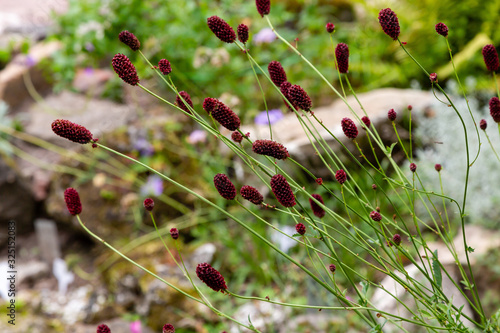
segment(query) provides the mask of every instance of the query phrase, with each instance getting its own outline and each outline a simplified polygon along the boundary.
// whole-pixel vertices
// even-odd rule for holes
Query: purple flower
[[[272,42],[276,39],[276,35],[272,30],[271,28],[264,28],[258,32],[253,38],[253,42],[257,44],[267,43],[271,43]]]
[[[281,120],[284,116],[281,110],[279,109],[271,109],[273,110],[269,110],[269,122],[268,119],[268,115],[266,111],[261,112],[256,116],[254,120],[255,124],[260,125],[268,125],[269,123],[273,124]]]
[[[133,144],[133,148],[138,151],[141,156],[149,156],[153,155],[154,151],[154,149],[151,143],[147,141],[144,137],[139,137]]]
[[[36,61],[34,57],[28,54],[25,59],[25,65],[28,67],[34,67],[32,66],[36,65]]]
[[[91,76],[92,74],[93,76],[94,71],[95,70],[91,67],[86,67],[84,70],[85,75]]]
[[[203,143],[205,142],[207,137],[207,133],[203,130],[194,130],[189,136],[187,139],[187,140],[190,144]]]
[[[92,52],[96,49],[95,48],[94,44],[90,42],[86,42],[84,47],[86,51],[91,52]]]
[[[130,323],[130,332],[133,333],[140,333],[142,332],[141,325],[141,321],[137,320],[135,321]]]
[[[157,175],[150,175],[147,180],[145,184],[140,188],[140,194],[145,197],[148,196],[158,196],[162,194],[163,190],[163,181],[161,177]]]

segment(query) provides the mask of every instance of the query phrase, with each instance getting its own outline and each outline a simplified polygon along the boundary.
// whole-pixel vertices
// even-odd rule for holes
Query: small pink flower
[[[141,321],[137,320],[135,321],[130,323],[130,332],[133,333],[141,333],[142,331],[141,325]]]

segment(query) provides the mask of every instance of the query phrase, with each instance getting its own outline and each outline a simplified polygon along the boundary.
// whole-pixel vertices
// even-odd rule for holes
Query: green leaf
[[[438,260],[438,251],[437,248],[434,252],[434,256],[432,260],[432,268],[436,283],[438,285],[439,289],[442,289],[442,276],[441,271]]]
[[[397,144],[397,142],[393,143],[392,143],[390,147],[386,147],[386,150],[389,155],[393,154],[392,153],[392,151]]]
[[[467,249],[467,250],[469,253],[473,253],[475,250],[475,249],[469,246]]]

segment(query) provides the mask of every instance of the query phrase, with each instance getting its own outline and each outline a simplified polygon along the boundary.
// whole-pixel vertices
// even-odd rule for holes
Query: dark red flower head
[[[228,177],[227,175],[223,174],[217,174],[214,178],[214,184],[217,190],[221,196],[227,200],[233,200],[236,196],[236,189],[234,185]]]
[[[107,325],[103,324],[102,324],[97,327],[97,331],[95,332],[100,333],[111,333],[111,331],[110,329]]]
[[[175,329],[173,325],[171,324],[165,324],[162,329],[162,333],[175,333]]]
[[[173,239],[176,240],[177,240],[179,236],[179,232],[177,228],[171,228],[170,230],[170,234]]]
[[[318,178],[315,180],[318,185],[322,185],[323,183],[323,179],[322,178]]]
[[[409,167],[410,171],[414,173],[416,171],[417,167],[418,166],[414,163],[411,163]]]
[[[486,130],[487,126],[487,121],[485,119],[481,119],[479,125],[480,123],[480,129],[485,130]]]
[[[438,34],[443,36],[446,37],[448,36],[448,28],[444,23],[440,22],[441,23],[436,24],[435,29]]]
[[[166,59],[161,59],[158,64],[158,67],[162,74],[165,75],[169,75],[172,71],[171,65],[169,61]]]
[[[289,91],[291,87],[292,86],[290,82],[286,81],[281,84],[280,89],[281,92],[285,97],[288,100],[288,103],[284,98],[284,101],[288,109],[293,112],[295,110],[293,109],[298,110],[294,103],[289,94]],[[293,106],[293,108],[288,104],[289,101]]]
[[[354,122],[349,118],[343,118],[341,122],[342,129],[343,131],[347,138],[354,139],[357,137],[358,133],[357,127],[356,126]]]
[[[212,16],[207,19],[208,26],[213,33],[222,41],[228,43],[232,43],[236,40],[236,35],[232,27],[224,20],[217,16]]]
[[[412,111],[413,108],[412,105],[408,105],[407,107],[409,111]]]
[[[371,119],[370,121],[369,117],[365,116],[364,115],[361,119],[364,124],[365,124],[367,128],[369,128],[371,124]]]
[[[498,97],[492,97],[489,102],[490,115],[491,115],[493,119],[496,123],[500,123],[500,101]]]
[[[151,212],[153,210],[154,206],[154,200],[150,198],[146,198],[143,203],[144,208],[148,211]]]
[[[54,133],[62,137],[74,142],[82,144],[86,144],[92,141],[98,141],[92,137],[92,133],[84,127],[80,125],[71,122],[67,120],[57,119],[52,122],[51,126]]]
[[[329,269],[333,274],[336,270],[336,265],[332,264],[329,265]]]
[[[256,6],[259,13],[263,18],[264,15],[268,15],[270,12],[270,0],[256,0]]]
[[[278,87],[280,87],[282,83],[287,81],[287,76],[280,62],[278,61],[271,61],[268,66],[268,71],[271,79],[274,84]]]
[[[203,104],[203,108],[206,112],[210,114],[217,106],[219,102],[217,99],[208,97],[204,100]]]
[[[176,105],[183,110],[188,113],[191,113],[187,105],[189,105],[191,108],[192,109],[194,108],[193,105],[190,95],[186,92],[185,91],[181,91],[180,90],[179,95],[176,96]],[[180,97],[181,95],[184,100],[183,102],[181,98]]]
[[[276,158],[276,159],[283,160],[290,156],[286,148],[281,144],[277,142],[270,140],[257,140],[253,142],[252,148],[253,152],[260,155],[264,155]]]
[[[394,109],[390,109],[388,112],[388,119],[391,121],[395,121],[397,116],[397,114],[395,110]]]
[[[137,51],[140,47],[140,43],[136,36],[132,33],[126,30],[119,33],[119,40],[126,45],[130,47],[133,51]]]
[[[442,168],[441,164],[435,164],[435,169],[438,173],[439,172],[443,169]]]
[[[349,60],[349,49],[346,43],[340,43],[336,46],[335,50],[335,54],[337,62],[339,72],[342,73],[346,73],[348,72]]]
[[[401,236],[399,234],[395,234],[393,237],[393,241],[395,245],[399,246],[401,243]]]
[[[237,33],[238,39],[241,43],[245,44],[248,40],[249,36],[249,30],[248,26],[242,23],[243,24],[238,25],[237,29]]]
[[[482,52],[483,58],[486,66],[489,71],[497,71],[500,65],[499,60],[498,54],[493,44],[488,44],[483,47]]]
[[[304,235],[306,231],[306,228],[304,224],[302,223],[298,223],[295,228],[296,228],[297,233],[301,235]]]
[[[303,88],[302,88],[298,85],[291,85],[289,89],[288,90],[289,98],[293,105],[294,105],[300,108],[305,111],[310,111],[310,110],[312,106],[312,102],[310,98]]]
[[[437,74],[435,73],[431,73],[429,76],[430,81],[433,83],[437,83],[438,81]]]
[[[81,213],[82,209],[82,205],[79,196],[78,192],[73,188],[67,188],[64,192],[64,199],[68,210],[71,215],[77,215]]]
[[[342,184],[346,181],[347,177],[347,176],[346,172],[342,169],[338,169],[340,170],[336,171],[335,176],[336,180],[341,184]]]
[[[288,182],[284,176],[277,174],[272,177],[270,182],[272,191],[276,197],[279,203],[285,207],[292,207],[296,204],[295,197],[291,188]]]
[[[370,218],[374,221],[378,222],[382,220],[382,217],[380,213],[376,211],[372,211],[370,214]]]
[[[223,277],[217,270],[207,263],[199,263],[196,269],[196,273],[199,279],[203,282],[209,287],[215,291],[226,290],[227,286]]]
[[[390,8],[385,8],[387,9],[382,9],[379,13],[378,19],[381,26],[384,32],[385,33],[394,40],[398,40],[397,39],[400,33],[400,27],[399,22],[397,16]]]
[[[310,205],[313,212],[316,217],[322,218],[324,217],[326,213],[323,208],[318,205],[314,200],[310,199],[309,198]],[[323,198],[318,194],[312,194],[312,197],[319,201],[322,204],[324,204]]]
[[[235,131],[239,128],[241,123],[239,117],[227,106],[223,102],[218,101],[217,106],[212,110],[211,114],[213,118],[217,121],[224,127],[231,131]],[[208,108],[212,105],[207,105]],[[204,105],[205,107],[205,102]]]
[[[263,197],[261,193],[255,188],[251,186],[247,185],[246,185],[241,188],[240,193],[243,198],[251,202],[256,205],[260,205],[263,201]]]
[[[326,29],[328,33],[333,33],[335,30],[335,25],[332,23],[330,22],[326,24]]]
[[[135,67],[131,62],[128,57],[124,55],[119,53],[114,56],[112,60],[112,66],[114,70],[123,81],[129,84],[134,86],[138,84],[140,80],[137,74],[137,71]]]
[[[243,135],[239,132],[237,131],[233,131],[235,132],[232,132],[231,136],[232,140],[238,143],[241,143],[243,140]]]

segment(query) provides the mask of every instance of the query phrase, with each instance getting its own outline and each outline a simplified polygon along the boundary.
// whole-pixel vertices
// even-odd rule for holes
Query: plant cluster
[[[242,23],[236,31],[220,16],[209,16],[205,23],[218,40],[241,51],[241,58],[248,61],[258,85],[263,86],[257,72],[272,85],[273,91],[261,90],[264,106],[270,95],[277,95],[300,123],[318,157],[336,182],[327,182],[315,175],[315,171],[300,164],[282,143],[272,140],[273,126],[268,122],[271,139],[252,139],[241,131],[242,120],[230,106],[212,97],[205,97],[201,105],[194,103],[189,93],[177,90],[175,61],[162,59],[155,66],[143,52],[146,44],[129,31],[120,32],[119,38],[132,52],[140,55],[148,68],[160,78],[175,96],[175,100],[162,97],[142,83],[134,65],[127,55],[119,53],[113,57],[112,66],[117,75],[126,83],[145,91],[184,115],[195,124],[227,146],[255,177],[256,181],[238,188],[234,184],[231,176],[221,171],[213,176],[213,186],[227,203],[219,205],[167,175],[100,142],[85,127],[63,120],[55,120],[52,127],[56,134],[74,142],[87,143],[133,162],[193,196],[257,238],[264,247],[270,248],[314,282],[314,288],[325,290],[335,299],[330,303],[319,305],[286,302],[259,294],[252,296],[239,294],[217,269],[205,262],[197,264],[195,273],[186,269],[179,246],[179,230],[170,229],[170,234],[179,258],[174,257],[171,243],[158,234],[168,252],[198,293],[195,297],[133,261],[85,226],[80,216],[82,209],[78,192],[73,188],[67,189],[64,197],[69,211],[89,234],[127,260],[193,301],[203,304],[220,316],[252,331],[261,332],[252,323],[251,318],[244,322],[219,309],[211,303],[204,287],[199,287],[193,280],[194,273],[202,282],[215,291],[236,299],[266,302],[298,310],[317,309],[325,311],[352,311],[374,332],[380,332],[391,326],[405,333],[419,327],[431,331],[473,332],[473,327],[488,332],[499,332],[498,320],[485,315],[469,258],[474,250],[468,245],[465,227],[471,171],[480,153],[480,132],[470,105],[462,112],[438,82],[437,74],[429,72],[409,51],[400,36],[404,31],[395,12],[388,7],[379,11],[378,22],[384,33],[392,39],[417,66],[449,108],[448,117],[456,117],[461,122],[465,147],[462,152],[461,197],[458,201],[443,188],[438,192],[430,191],[418,176],[422,168],[414,160],[411,126],[411,105],[407,110],[410,121],[410,146],[406,147],[399,136],[395,109],[389,109],[387,115],[399,140],[388,147],[384,145],[375,125],[369,119],[366,106],[359,104],[363,113],[357,114],[347,102],[347,89],[356,96],[349,78],[349,49],[347,43],[335,43],[333,32],[337,31],[332,23],[325,23],[323,37],[331,39],[340,90],[336,89],[330,82],[295,45],[290,44],[274,27],[271,20],[273,9],[269,0],[255,0],[257,12],[275,33],[279,40],[310,69],[307,73],[315,77],[347,104],[353,115],[341,119],[340,126],[345,137],[337,137],[314,113],[314,101],[302,86],[292,79],[280,61],[274,60],[265,68],[246,42],[253,31]],[[438,253],[429,247],[426,237],[427,233],[433,233],[442,240],[455,260],[460,274],[461,282],[454,281],[440,261]],[[273,240],[258,232],[255,222],[272,228],[308,251],[307,259],[299,259],[283,250]],[[408,312],[409,316],[382,310],[370,299],[369,289],[382,291]],[[410,305],[370,276],[367,271],[390,277],[410,295],[415,306]],[[484,63],[496,82],[495,72],[499,66],[495,46],[487,44],[483,49]],[[457,305],[443,287],[443,276],[448,277],[474,314],[464,311],[464,305]],[[462,264],[452,239],[453,222],[460,224],[467,265]],[[350,158],[352,165],[347,165],[327,143],[319,130],[324,130],[335,139]],[[284,219],[297,233],[292,234],[266,220],[259,206]],[[453,56],[447,39],[454,33],[443,22],[435,25],[438,38],[447,45],[452,66]],[[396,145],[403,149],[408,165],[401,167],[394,161],[393,150]],[[363,151],[357,141],[360,127],[365,132],[370,146],[370,151]],[[154,215],[154,198],[147,198],[143,204],[158,231]],[[498,97],[491,97],[490,113],[494,121],[498,111]],[[302,171],[308,179],[303,181],[292,176],[289,167]],[[453,218],[448,215],[445,201],[450,201],[459,214]],[[437,179],[447,170],[437,163],[433,168]],[[256,188],[265,185],[274,194],[266,197]],[[362,182],[353,170],[355,166],[370,182]],[[234,214],[230,206],[240,207],[247,217]],[[477,151],[472,151],[470,136],[477,137]],[[410,264],[423,278],[416,278],[405,263]],[[348,150],[345,141],[351,141],[355,151]],[[388,202],[387,206],[379,206],[379,197]],[[377,157],[376,151],[382,151],[384,159]],[[426,209],[423,213],[415,209],[419,205]],[[473,132],[469,133],[467,123],[472,124]],[[455,70],[458,84],[465,93]],[[376,192],[375,201],[368,193]],[[173,329],[164,325],[164,332]]]

